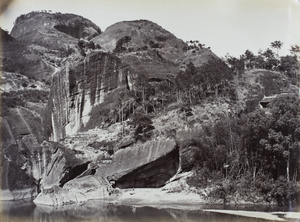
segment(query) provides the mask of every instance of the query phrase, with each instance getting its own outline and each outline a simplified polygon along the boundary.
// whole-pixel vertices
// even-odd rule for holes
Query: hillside
[[[78,46],[79,39],[84,39],[87,41],[101,33],[101,29],[89,20],[77,15],[71,14],[52,13],[45,11],[41,12],[33,12],[20,16],[16,19],[15,24],[10,34],[13,37],[24,44],[26,44],[29,49],[48,63],[55,67],[61,67],[66,58],[72,61],[82,59],[80,49]]]
[[[208,48],[201,44],[191,46],[153,22],[145,20],[126,21],[113,24],[102,33],[100,27],[79,15],[44,12],[29,13],[18,18],[10,35],[2,30],[3,72],[1,85],[2,109],[1,117],[3,149],[2,175],[4,198],[9,199],[35,198],[35,204],[66,205],[98,198],[118,200],[123,193],[126,197],[127,188],[160,188],[165,192],[187,192],[217,203],[231,201],[287,203],[287,198],[279,195],[279,191],[291,192],[291,202],[296,203],[299,161],[296,157],[299,151],[297,145],[298,131],[298,89],[289,73],[283,71],[281,61],[277,61],[279,67],[267,66],[259,69],[254,66],[246,70],[244,62],[237,68],[225,60],[220,59]],[[270,96],[264,108],[259,105],[264,96]],[[287,182],[291,188],[283,187],[282,181]]]
[[[31,50],[27,45],[22,43],[14,38],[5,31],[1,29],[1,43],[0,54],[2,62],[2,70],[9,72],[16,72],[26,76],[40,80],[47,80],[51,79],[51,75],[55,70],[53,66],[46,61],[40,58],[40,56]]]
[[[28,37],[40,33],[41,35],[45,35],[52,30],[54,33],[58,33],[56,31],[67,34],[70,37],[67,40],[71,41],[72,37],[77,39],[84,38],[88,39],[100,34],[101,33],[101,29],[89,20],[77,15],[71,14],[52,13],[44,11],[45,12],[32,12],[25,15],[21,15],[16,19],[15,24],[10,34],[17,39],[27,42],[32,41],[32,42],[36,41],[38,42],[43,40],[46,45],[47,39],[45,40],[38,38],[29,39]],[[51,41],[47,44],[51,45]],[[42,32],[46,30],[46,33]]]
[[[102,34],[92,39],[95,43],[99,43],[104,50],[113,52],[116,48],[118,52],[127,51],[134,51],[145,50],[146,48],[158,50],[163,57],[174,62],[176,54],[181,53],[186,45],[183,41],[177,38],[172,34],[158,25],[150,21],[144,20],[136,20],[134,21],[128,21],[120,22],[108,27]]]

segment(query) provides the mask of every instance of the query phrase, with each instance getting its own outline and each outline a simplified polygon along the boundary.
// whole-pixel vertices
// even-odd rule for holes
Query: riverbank
[[[207,200],[196,193],[188,192],[184,191],[180,192],[170,192],[169,190],[162,188],[137,188],[135,189],[130,189],[122,190],[122,194],[118,195],[117,201],[123,204],[127,204],[148,205],[152,205],[173,204],[205,204],[209,202]]]

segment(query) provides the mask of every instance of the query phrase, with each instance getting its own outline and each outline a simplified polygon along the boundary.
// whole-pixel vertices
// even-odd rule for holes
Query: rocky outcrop
[[[60,181],[69,171],[82,163],[79,159],[76,158],[73,152],[64,148],[63,146],[53,142],[43,142],[40,146],[34,141],[34,137],[29,134],[28,135],[16,140],[14,136],[10,138],[12,144],[8,145],[8,137],[5,141],[7,146],[3,147],[1,166],[2,170],[2,189],[6,191],[3,194],[2,199],[16,199],[33,198],[42,190],[51,188],[51,187],[60,185]],[[5,128],[5,130],[11,130],[9,128]]]
[[[25,70],[26,73],[32,76],[36,79],[41,79],[51,80],[52,74],[60,67],[64,64],[64,60],[68,57],[73,61],[82,59],[81,53],[83,53],[79,46],[79,41],[83,38],[86,42],[101,33],[101,29],[89,20],[77,15],[72,14],[52,13],[45,11],[40,12],[33,12],[19,16],[16,20],[10,35],[27,47],[27,51],[22,53],[18,52],[22,60],[27,60],[27,62],[20,64],[14,61],[14,59],[5,61],[6,66],[15,71],[17,67],[20,71],[24,72],[23,66],[30,71]],[[20,65],[20,68],[14,65]],[[40,71],[39,74],[35,72]]]
[[[164,29],[156,23],[146,20],[135,20],[133,21],[125,21],[114,24],[109,27],[100,35],[91,40],[95,42],[95,43],[100,44],[104,50],[109,51],[113,51],[117,47],[117,51],[132,51],[136,51],[150,49],[154,49],[158,51],[164,58],[171,61],[175,61],[179,54],[180,54],[184,51],[183,49],[188,45],[181,40],[177,38],[171,33]],[[124,37],[128,39],[123,43],[125,44],[120,44]],[[118,50],[119,46],[121,50]]]
[[[11,32],[11,35],[16,38],[22,40],[26,42],[30,40],[29,38],[27,37],[32,36],[37,37],[38,32],[45,37],[49,37],[49,35],[52,31],[52,36],[58,32],[64,33],[73,38],[78,38],[76,39],[85,38],[90,38],[95,36],[101,33],[101,29],[96,25],[89,20],[78,15],[70,14],[55,13],[45,12],[33,12],[26,14],[22,15],[17,18],[14,26]],[[44,39],[33,38],[31,41],[42,43],[46,43],[47,38],[43,40]]]
[[[9,72],[15,72],[41,80],[44,79],[49,79],[49,75],[50,77],[52,72],[53,74],[54,69],[42,59],[29,49],[27,45],[21,42],[14,38],[5,31],[0,28],[0,43],[1,41],[0,50],[1,70]]]
[[[116,180],[114,186],[120,188],[154,188],[161,187],[166,184],[166,183],[177,171],[179,163],[179,154],[178,149],[174,149],[174,150],[167,154],[143,166],[139,167],[131,172],[127,174]]]
[[[99,177],[98,178],[91,176],[86,176],[84,177],[75,179],[65,184],[63,188],[56,186],[44,190],[35,198],[34,203],[38,205],[46,205],[59,206],[64,205],[77,204],[81,202],[85,202],[89,200],[98,199],[110,199],[112,196],[112,189],[109,184],[107,180]]]
[[[164,185],[177,171],[179,164],[179,152],[175,141],[166,139],[151,140],[143,144],[137,144],[117,151],[113,156],[111,164],[100,166],[96,173],[96,176],[106,177],[115,184],[116,187],[124,188],[133,187],[159,187]]]
[[[171,178],[176,174],[179,166],[179,151],[175,141],[162,138],[155,141],[149,141],[144,144],[135,145],[117,151],[113,156],[111,163],[104,163],[100,164],[94,175],[87,175],[81,173],[58,186],[53,182],[51,187],[44,188],[34,201],[37,205],[52,205],[57,206],[75,204],[94,199],[106,199],[116,198],[118,192],[112,187],[125,188],[152,187],[162,187]],[[82,169],[84,165],[80,165]],[[56,178],[56,182],[60,181]],[[67,170],[61,170],[65,172]]]
[[[122,65],[121,61],[115,56],[101,52],[94,52],[87,55],[83,61],[73,65],[68,65],[54,76],[49,99],[49,114],[51,127],[50,136],[51,140],[58,141],[68,135],[73,135],[83,128],[95,123],[89,123],[90,119],[93,120],[93,117],[91,113],[92,109],[101,104],[101,110],[105,109],[109,112],[113,112],[118,107],[119,109],[118,101],[121,92],[125,92],[130,89],[134,77],[129,68]],[[93,114],[99,116],[99,112]]]

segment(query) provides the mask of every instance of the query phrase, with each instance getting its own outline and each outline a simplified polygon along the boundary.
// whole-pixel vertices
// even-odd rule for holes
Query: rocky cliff
[[[236,75],[208,48],[204,48],[202,44],[192,47],[158,25],[146,20],[130,21],[117,23],[109,27],[102,33],[99,27],[86,19],[76,15],[44,12],[34,12],[19,17],[10,35],[2,30],[3,72],[1,89],[3,110],[1,115],[2,153],[2,187],[5,199],[21,199],[27,197],[36,197],[35,204],[61,205],[102,198],[115,198],[120,188],[162,187],[175,175],[181,172],[188,172],[195,168],[202,148],[195,139],[210,126],[230,115],[235,116],[248,110],[245,100],[253,96],[284,91],[288,86],[280,73],[257,70],[249,73],[242,78]]]
[[[120,97],[120,93],[125,93],[132,87],[134,79],[134,74],[129,67],[123,65],[118,57],[113,55],[101,52],[94,52],[86,56],[84,60],[78,63],[72,64],[67,63],[65,68],[54,75],[49,100],[49,118],[51,118],[51,134],[50,136],[51,140],[58,141],[68,135],[73,135],[81,129],[90,125],[90,119],[94,119],[92,115],[90,115],[92,109],[101,104],[103,110],[105,108],[114,115],[118,106],[118,98]],[[100,126],[101,122],[98,123]],[[95,113],[94,115],[99,115]]]

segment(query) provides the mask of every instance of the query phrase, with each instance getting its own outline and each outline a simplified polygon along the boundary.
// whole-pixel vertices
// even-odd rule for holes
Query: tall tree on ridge
[[[280,50],[283,44],[283,42],[276,40],[278,41],[271,42],[271,46],[272,48],[276,48],[277,50],[277,57],[279,57],[279,48]]]

